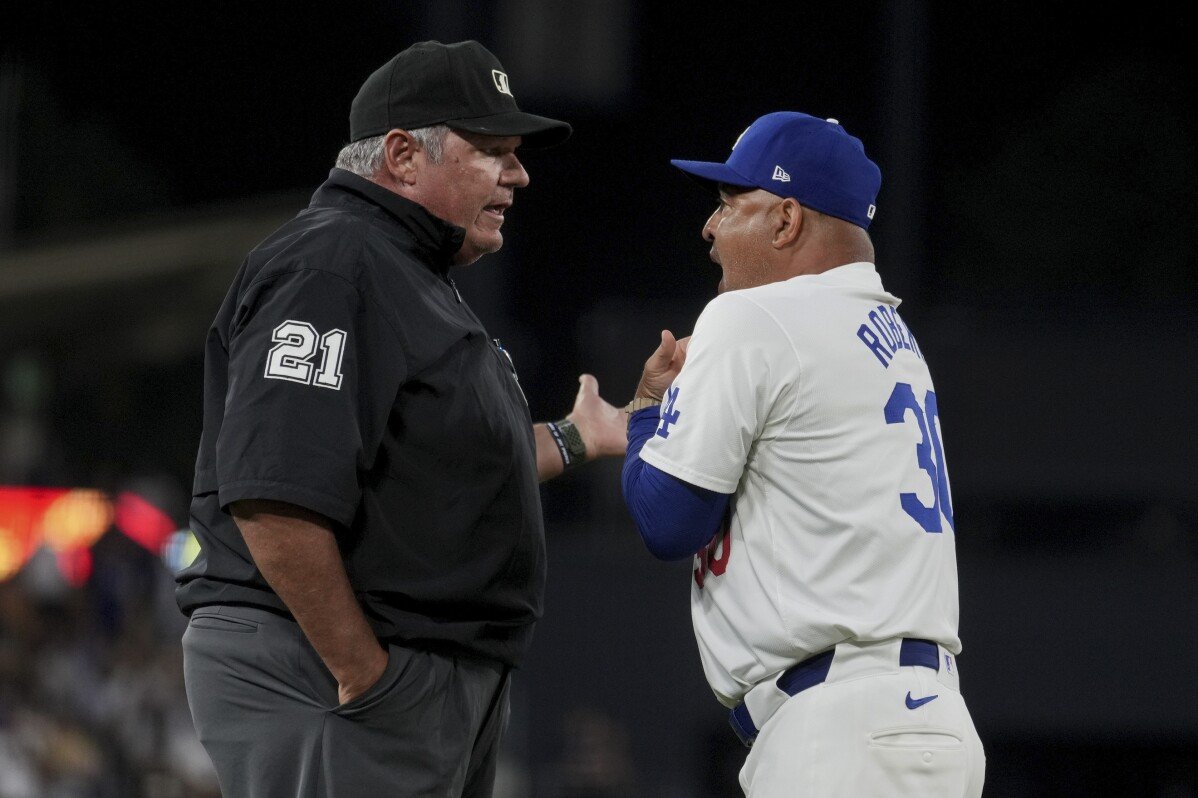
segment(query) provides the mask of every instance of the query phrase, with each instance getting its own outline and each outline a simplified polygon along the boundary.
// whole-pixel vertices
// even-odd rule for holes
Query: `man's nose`
[[[701,234],[703,239],[708,242],[713,243],[715,236],[715,229],[717,225],[716,217],[718,213],[713,213],[704,224]]]
[[[505,165],[503,184],[515,187],[525,187],[529,184],[530,179],[528,174],[519,160],[513,153],[510,162]]]

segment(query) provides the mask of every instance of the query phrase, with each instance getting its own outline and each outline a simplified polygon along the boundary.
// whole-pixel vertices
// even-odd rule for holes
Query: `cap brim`
[[[564,142],[572,133],[572,128],[568,123],[519,111],[511,111],[498,114],[472,118],[448,120],[443,123],[452,129],[494,136],[523,136],[522,146],[536,148],[550,147]]]
[[[716,191],[720,183],[742,187],[756,187],[753,182],[734,170],[725,163],[708,162],[672,159],[670,163],[696,180],[702,185],[712,191]]]

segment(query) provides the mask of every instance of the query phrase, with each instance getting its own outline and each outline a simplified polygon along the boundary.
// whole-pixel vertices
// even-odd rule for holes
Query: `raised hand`
[[[587,448],[587,461],[604,456],[622,456],[625,452],[627,441],[627,422],[624,413],[599,396],[597,379],[589,374],[582,374],[579,378],[580,385],[571,413],[565,417],[575,424]]]
[[[662,330],[661,335],[661,343],[646,362],[635,396],[660,400],[683,366],[690,337],[676,340],[670,330]]]

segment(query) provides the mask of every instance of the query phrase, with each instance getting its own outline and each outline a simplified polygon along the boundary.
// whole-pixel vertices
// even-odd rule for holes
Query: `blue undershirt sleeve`
[[[628,443],[622,477],[624,497],[642,540],[653,555],[661,560],[678,560],[693,555],[709,542],[718,529],[732,496],[693,485],[640,460],[640,451],[657,429],[659,417],[658,408],[645,408],[631,415],[628,433]]]

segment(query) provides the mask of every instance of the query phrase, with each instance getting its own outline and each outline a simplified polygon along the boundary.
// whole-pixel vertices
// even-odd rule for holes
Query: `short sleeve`
[[[768,427],[783,423],[790,412],[799,366],[793,347],[776,321],[756,303],[731,291],[711,301],[697,320],[688,349],[685,365],[663,398],[657,430],[641,451],[642,460],[695,486],[722,493],[735,493],[754,443]]]
[[[259,280],[245,291],[228,337],[228,384],[223,419],[215,450],[220,506],[242,499],[270,499],[300,505],[347,527],[354,518],[362,491],[361,475],[373,462],[400,384],[405,378],[405,359],[395,336],[379,312],[373,312],[358,288],[342,276],[314,269],[303,269]]]

